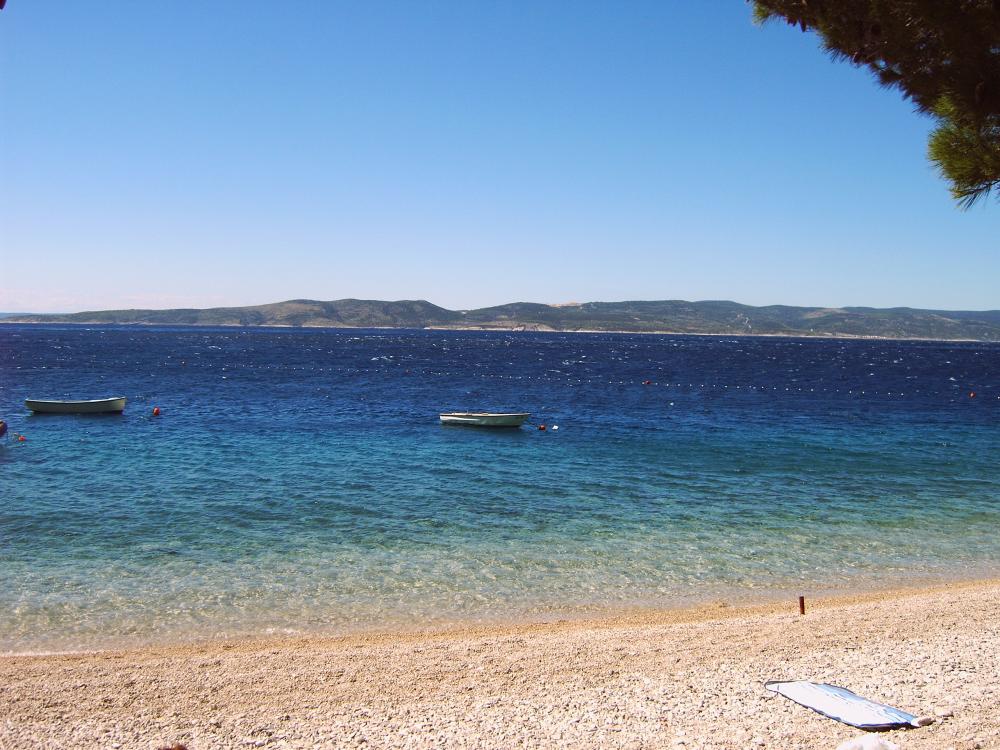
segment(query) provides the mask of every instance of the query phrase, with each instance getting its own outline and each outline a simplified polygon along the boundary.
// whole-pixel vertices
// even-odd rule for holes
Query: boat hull
[[[61,414],[87,414],[120,413],[125,409],[126,397],[115,397],[114,398],[87,400],[64,400],[60,401],[27,399],[24,405],[30,410],[36,413]]]
[[[483,427],[520,427],[530,415],[529,413],[464,413],[440,413],[440,420],[442,424],[451,425]]]

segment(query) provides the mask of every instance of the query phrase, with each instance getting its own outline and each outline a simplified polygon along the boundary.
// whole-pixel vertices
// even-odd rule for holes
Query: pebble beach
[[[807,614],[799,616],[795,600],[741,608],[720,602],[694,609],[634,613],[603,619],[411,632],[374,632],[341,637],[209,642],[117,651],[0,657],[0,748],[160,748],[181,745],[189,750],[247,747],[288,748],[564,747],[569,748],[833,748],[864,733],[814,713],[762,688],[767,679],[805,679],[842,685],[859,694],[935,720],[931,726],[879,735],[904,750],[1000,748],[1000,717],[995,710],[1000,683],[1000,582],[995,580],[807,601]]]

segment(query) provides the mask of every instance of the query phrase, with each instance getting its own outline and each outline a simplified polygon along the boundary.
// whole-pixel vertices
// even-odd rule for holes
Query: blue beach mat
[[[921,726],[917,722],[917,717],[899,709],[865,699],[846,689],[834,685],[814,683],[805,681],[770,681],[765,683],[764,687],[823,715],[846,724],[869,731],[878,731]]]

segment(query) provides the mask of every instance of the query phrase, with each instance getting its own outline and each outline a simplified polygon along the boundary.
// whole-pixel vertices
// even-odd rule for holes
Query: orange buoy
[[[547,429],[545,424],[541,424],[537,426],[539,431],[544,431]]]
[[[23,435],[18,435],[18,439],[17,437],[18,442],[24,442],[26,441],[26,437]]]
[[[153,411],[152,409],[152,413],[153,417],[160,416],[160,409],[158,406],[154,406]]]
[[[969,393],[969,397],[971,398],[975,398],[976,395],[974,391],[973,391]]]

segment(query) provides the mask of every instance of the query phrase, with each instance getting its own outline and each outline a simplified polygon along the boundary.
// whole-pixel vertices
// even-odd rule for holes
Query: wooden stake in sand
[[[798,596],[799,612],[800,616],[805,614],[805,600],[804,596]]]

